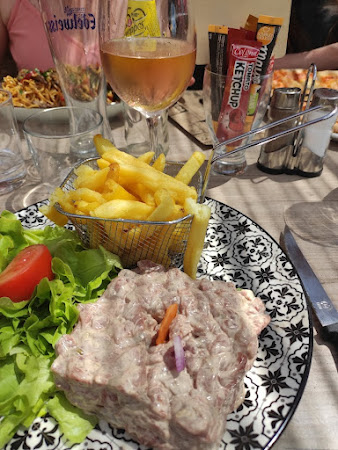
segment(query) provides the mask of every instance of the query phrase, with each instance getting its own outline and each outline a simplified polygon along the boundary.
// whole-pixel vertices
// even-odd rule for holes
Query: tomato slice
[[[54,277],[51,266],[52,257],[47,247],[42,244],[30,245],[24,249],[14,258],[0,275],[0,297],[8,297],[14,302],[18,302],[30,299],[33,293],[35,288],[42,279],[46,277],[51,281]]]

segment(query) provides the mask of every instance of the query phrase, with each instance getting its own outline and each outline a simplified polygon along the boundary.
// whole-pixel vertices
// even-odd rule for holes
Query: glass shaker
[[[262,171],[274,174],[284,173],[288,165],[288,161],[292,158],[293,150],[293,146],[295,134],[291,133],[285,136],[280,137],[263,145],[258,159],[257,166]],[[292,87],[290,88],[279,88],[275,89],[272,97],[268,111],[268,124],[278,120],[283,119],[299,112],[301,95],[301,88]],[[267,136],[271,136],[277,133],[291,128],[297,124],[297,118],[274,127],[267,131]]]
[[[324,160],[331,137],[332,129],[338,115],[338,112],[330,118],[319,123],[308,126],[304,130],[300,148],[295,150],[297,153],[296,173],[303,176],[312,177],[319,176],[323,169]],[[317,88],[314,92],[310,108],[316,106],[321,105],[325,107],[324,112],[330,112],[334,107],[338,105],[338,91],[333,89],[323,88]],[[308,121],[321,117],[323,114],[323,109],[310,112],[307,116]]]

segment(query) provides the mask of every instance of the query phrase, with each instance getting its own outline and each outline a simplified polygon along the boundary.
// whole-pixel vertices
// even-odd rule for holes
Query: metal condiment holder
[[[214,146],[208,161],[204,176],[202,192],[202,197],[204,197],[208,182],[211,168],[214,163],[228,156],[236,153],[256,146],[265,144],[287,135],[294,133],[295,137],[294,143],[292,147],[292,152],[293,156],[298,156],[302,138],[301,134],[301,130],[307,127],[329,119],[336,115],[338,109],[338,105],[334,106],[325,104],[311,107],[309,106],[313,96],[315,82],[317,71],[316,66],[312,64],[308,71],[306,80],[302,92],[300,104],[300,111],[295,114],[267,124],[263,126],[245,133],[241,135],[222,142]],[[290,121],[296,122],[298,124],[288,129],[284,129],[273,134],[256,140],[251,139],[258,134],[264,133],[268,130],[274,129]],[[219,150],[224,149],[229,145],[242,140],[246,143],[228,151],[224,151],[222,154],[218,153]],[[325,113],[319,117],[305,121],[306,116],[307,116],[315,111],[323,111]],[[311,72],[313,73],[313,79],[307,96],[308,83]]]

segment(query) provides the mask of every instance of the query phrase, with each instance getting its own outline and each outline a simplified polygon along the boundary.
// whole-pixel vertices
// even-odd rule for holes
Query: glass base
[[[40,184],[28,184],[23,186],[19,189],[10,194],[6,202],[6,209],[13,211],[18,211],[29,206],[41,201],[48,199],[51,194],[55,188],[52,184],[46,183]]]
[[[99,156],[98,155],[95,145],[93,143],[93,137],[91,136],[86,136],[84,137],[80,137],[72,138],[70,144],[70,150],[72,155],[80,159],[85,159],[95,157]]]
[[[338,202],[333,199],[325,199],[318,202],[304,202],[296,203],[289,207],[284,213],[285,222],[293,232],[305,240],[322,246],[331,247],[338,247]]]
[[[0,150],[0,195],[6,194],[21,186],[25,180],[26,174],[26,169],[25,164],[23,160],[20,155],[16,154],[13,150],[4,148]]]
[[[0,195],[4,195],[9,193],[17,189],[21,186],[22,186],[25,181],[25,177],[26,175],[24,172],[22,175],[14,179],[7,181],[0,182]]]
[[[232,155],[225,156],[221,159],[213,163],[212,168],[213,172],[217,174],[227,175],[231,176],[235,176],[243,174],[247,168],[247,164],[245,156],[245,151],[241,151]]]
[[[137,143],[127,144],[126,152],[135,157],[138,157],[143,154],[149,151],[149,142],[141,142]]]

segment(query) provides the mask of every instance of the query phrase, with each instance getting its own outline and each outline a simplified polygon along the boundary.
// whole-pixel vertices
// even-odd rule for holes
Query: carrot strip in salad
[[[166,342],[169,332],[169,328],[171,323],[175,317],[177,313],[178,309],[178,304],[175,303],[170,305],[167,309],[164,317],[160,325],[160,326],[156,340],[156,345],[158,345]]]

